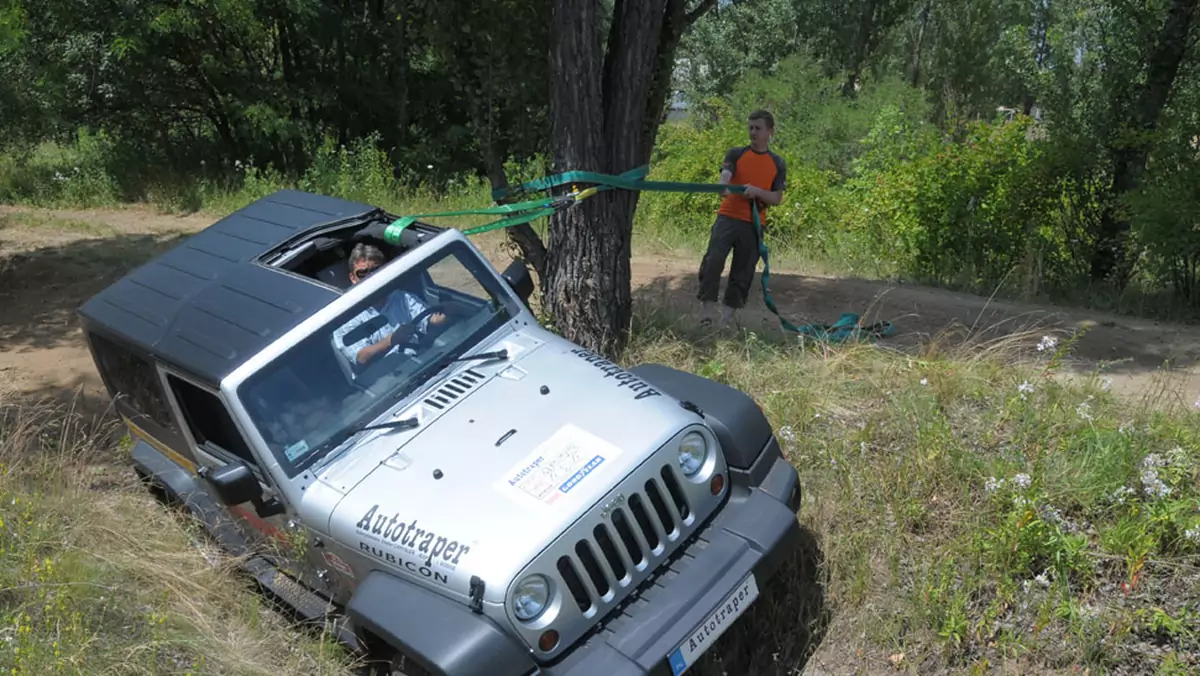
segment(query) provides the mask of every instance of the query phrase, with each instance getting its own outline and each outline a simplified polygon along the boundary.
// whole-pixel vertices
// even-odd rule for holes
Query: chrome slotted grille
[[[580,611],[589,617],[622,596],[622,592],[633,584],[639,573],[653,567],[669,553],[668,546],[679,539],[685,525],[690,524],[693,511],[672,466],[664,463],[657,475],[653,475],[629,494],[623,502],[612,507],[606,520],[602,520],[584,537],[577,540],[570,553],[561,555],[556,562],[557,569]]]

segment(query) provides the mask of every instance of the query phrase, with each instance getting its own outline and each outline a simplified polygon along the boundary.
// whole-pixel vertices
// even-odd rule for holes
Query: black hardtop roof
[[[84,303],[78,311],[85,324],[133,343],[162,360],[215,383],[299,323],[340,296],[340,291],[253,262],[260,255],[312,228],[382,212],[374,206],[293,190],[282,190],[258,200],[221,219],[152,260],[140,266]]]

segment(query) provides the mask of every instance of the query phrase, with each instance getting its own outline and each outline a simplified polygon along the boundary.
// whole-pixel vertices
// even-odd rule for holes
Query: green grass
[[[54,231],[86,235],[101,236],[113,234],[112,228],[102,224],[76,219],[26,212],[0,213],[0,231],[8,229],[17,229],[41,231]]]
[[[645,315],[627,362],[660,361],[729,383],[754,395],[777,427],[805,489],[800,521],[811,534],[825,566],[799,565],[756,610],[758,617],[731,631],[722,648],[729,659],[710,659],[706,673],[760,673],[781,656],[787,665],[807,652],[810,634],[823,634],[836,666],[854,665],[874,673],[897,660],[921,673],[1017,668],[1027,673],[1082,668],[1099,674],[1118,666],[1137,673],[1180,673],[1200,666],[1200,491],[1198,485],[1200,415],[1192,411],[1165,412],[1116,400],[1095,381],[1072,387],[1051,377],[1062,353],[1017,368],[1004,348],[984,357],[978,347],[905,356],[867,345],[827,350],[769,343],[751,334],[714,341],[698,336],[671,317]]]
[[[965,347],[903,355],[873,346],[820,347],[773,343],[752,334],[705,338],[678,319],[642,305],[626,364],[653,360],[706,375],[752,393],[779,431],[786,454],[798,469],[805,493],[800,515],[806,546],[764,592],[745,621],[729,631],[696,673],[766,673],[779,666],[797,667],[812,652],[873,673],[897,663],[920,673],[976,673],[1007,667],[1023,672],[1190,673],[1200,666],[1200,491],[1198,485],[1200,413],[1131,404],[1114,398],[1095,381],[1070,387],[1051,376],[1063,354],[1036,353],[1023,367],[1011,365],[1016,348]],[[223,565],[214,568],[200,555],[188,525],[165,514],[130,480],[123,451],[54,410],[11,412],[0,421],[0,662],[20,673],[39,673],[57,663],[72,673],[346,673],[347,656],[310,634],[290,629]]]
[[[80,418],[49,407],[9,408],[0,413],[0,670],[5,674],[274,674],[278,673],[343,674],[349,661],[344,652],[319,636],[292,630],[254,594],[245,580],[230,574],[230,561],[209,564],[198,548],[194,529],[159,506],[126,471],[126,444],[115,444],[111,429],[88,429]]]

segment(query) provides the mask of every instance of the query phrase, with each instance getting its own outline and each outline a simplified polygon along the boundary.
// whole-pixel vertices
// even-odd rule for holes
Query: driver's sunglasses
[[[369,275],[378,269],[378,267],[369,267],[355,270],[354,273],[357,278],[362,279]]]

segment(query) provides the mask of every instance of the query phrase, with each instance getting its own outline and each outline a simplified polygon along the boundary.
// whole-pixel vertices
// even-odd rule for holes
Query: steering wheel
[[[397,338],[401,341],[405,341],[416,333],[416,327],[425,319],[439,313],[446,314],[446,309],[444,304],[436,304],[419,313],[416,317],[397,328],[393,335],[393,341]],[[419,336],[417,343],[418,347],[426,347],[429,339],[429,333],[428,329]]]

